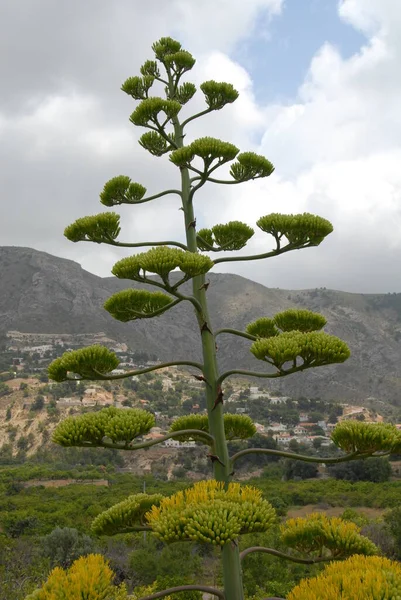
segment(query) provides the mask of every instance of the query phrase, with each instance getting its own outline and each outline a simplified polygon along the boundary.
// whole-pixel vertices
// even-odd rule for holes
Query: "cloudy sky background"
[[[129,124],[128,118],[136,104],[118,89],[127,77],[137,74],[141,63],[152,56],[150,45],[165,34],[176,37],[198,60],[188,79],[198,84],[207,79],[232,82],[241,94],[237,102],[224,110],[193,123],[188,130],[188,139],[210,134],[267,156],[277,168],[272,177],[240,186],[207,186],[196,198],[199,228],[238,219],[253,225],[259,216],[273,212],[313,212],[331,220],[336,230],[321,246],[265,261],[219,265],[219,271],[235,272],[271,287],[290,289],[324,287],[356,292],[401,292],[401,8],[395,0],[196,0],[70,0],[64,3],[51,0],[0,0],[0,205],[0,246],[26,246],[78,261],[87,270],[106,277],[115,261],[128,254],[126,250],[83,243],[73,244],[63,238],[63,228],[77,218],[104,211],[97,197],[107,179],[122,173],[147,186],[150,194],[177,184],[178,172],[166,159],[154,159],[135,142],[144,131]],[[121,207],[123,226],[121,241],[183,239],[182,215],[174,196],[136,207]],[[247,249],[247,253],[272,249],[272,239],[259,231]],[[191,105],[191,112],[203,107],[201,91]]]

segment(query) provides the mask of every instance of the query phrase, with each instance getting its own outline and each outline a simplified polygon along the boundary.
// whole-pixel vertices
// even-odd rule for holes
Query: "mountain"
[[[355,294],[323,289],[295,291],[271,289],[236,275],[209,273],[208,297],[213,328],[230,327],[242,329],[250,322],[261,316],[270,316],[289,307],[307,308],[324,314],[329,322],[325,330],[344,339],[351,348],[352,356],[345,364],[315,369],[275,381],[261,380],[273,390],[295,396],[318,396],[324,398],[360,402],[371,396],[383,401],[401,405],[401,294]],[[131,349],[156,354],[161,360],[200,359],[200,342],[191,306],[184,302],[157,319],[148,319],[126,324],[115,321],[101,306],[111,294],[128,287],[142,287],[132,282],[95,276],[84,270],[77,263],[28,248],[16,247],[0,247],[0,333],[11,330],[39,333],[105,333],[108,337],[128,344]],[[218,357],[222,369],[237,368],[264,371],[264,364],[254,359],[249,350],[249,341],[225,333],[218,338]],[[189,284],[182,291],[190,293]],[[253,379],[255,386],[259,380]]]

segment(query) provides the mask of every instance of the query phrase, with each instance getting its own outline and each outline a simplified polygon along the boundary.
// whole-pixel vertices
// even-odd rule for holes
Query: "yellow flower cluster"
[[[103,346],[97,345],[93,345],[82,349],[66,352],[60,357],[51,362],[48,368],[48,375],[50,379],[60,382],[67,379],[69,373],[76,374],[86,379],[99,379],[98,374],[105,375],[117,368],[120,362],[115,353]]]
[[[331,436],[332,441],[340,448],[349,454],[354,452],[372,454],[375,452],[388,452],[397,453],[401,451],[401,433],[395,426],[388,423],[367,423],[351,420],[349,421],[343,421],[337,424]]]
[[[163,498],[163,496],[158,494],[149,495],[141,493],[129,497],[123,501],[113,506],[107,510],[99,514],[94,520],[91,527],[93,532],[98,535],[111,535],[128,531],[135,530],[135,527],[144,525],[143,520],[143,516],[150,510],[152,506],[158,506]]]
[[[46,582],[41,589],[37,590],[28,596],[25,600],[128,600],[127,589],[124,584],[118,587],[114,586],[112,582],[114,575],[104,558],[100,555],[91,554],[75,561],[66,572],[58,566],[51,572]]]
[[[69,417],[57,425],[52,438],[54,442],[65,447],[72,446],[86,446],[90,445],[94,446],[101,445],[103,439],[107,438],[114,443],[122,442],[129,443],[136,437],[148,433],[155,424],[155,419],[153,414],[141,409],[118,409],[114,407],[108,407],[97,412],[87,413],[74,417]]]
[[[357,554],[344,561],[329,564],[322,573],[314,578],[304,580],[289,593],[288,600],[399,600],[401,596],[401,564],[385,558],[373,556],[366,557]]]
[[[328,550],[333,557],[344,557],[356,554],[372,555],[377,554],[378,550],[376,546],[367,537],[360,535],[360,528],[352,522],[345,521],[339,518],[330,518],[321,513],[314,513],[305,518],[298,518],[288,519],[281,527],[282,540],[288,546],[295,549],[300,552],[309,554],[314,553],[321,554]]]
[[[163,499],[158,507],[152,507],[145,517],[156,536],[168,543],[181,540],[192,540],[222,546],[228,542],[236,539],[239,535],[254,532],[263,532],[269,529],[275,519],[275,511],[269,503],[263,499],[259,490],[250,486],[242,486],[236,483],[229,484],[226,490],[223,483],[212,480],[199,482],[189,489],[179,492],[168,498]]]
[[[256,432],[256,428],[251,418],[246,415],[237,415],[226,413],[224,416],[224,425],[226,438],[229,440],[238,439],[246,439],[252,437]],[[185,415],[174,420],[170,427],[170,432],[180,431],[186,429],[194,429],[209,432],[209,421],[207,415]],[[196,434],[188,434],[174,438],[183,441],[187,441],[192,439],[206,444],[205,438],[201,436],[196,436]],[[210,444],[212,442],[206,442]]]

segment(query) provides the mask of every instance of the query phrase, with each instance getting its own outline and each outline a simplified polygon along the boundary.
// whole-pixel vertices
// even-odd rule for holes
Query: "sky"
[[[401,292],[401,5],[393,0],[173,0],[95,0],[60,2],[49,0],[0,0],[0,245],[30,247],[79,262],[86,270],[107,277],[116,261],[133,251],[86,243],[73,244],[63,237],[63,229],[76,219],[108,210],[98,202],[104,183],[118,174],[128,175],[155,193],[176,185],[180,174],[167,158],[153,158],[136,142],[144,130],[133,126],[128,119],[137,104],[119,89],[126,78],[139,73],[140,64],[152,57],[151,44],[162,36],[173,36],[198,60],[187,78],[198,86],[205,80],[229,81],[241,92],[237,102],[190,125],[187,141],[208,135],[234,143],[243,151],[250,150],[266,156],[276,167],[272,177],[236,186],[206,185],[194,199],[198,228],[240,219],[253,227],[259,217],[273,212],[317,214],[332,221],[335,230],[319,247],[289,253],[269,260],[219,264],[215,271],[236,273],[272,288],[301,289],[322,287],[360,293]],[[124,206],[115,209],[122,217],[121,241],[183,240],[184,228],[175,196],[134,207]],[[255,227],[256,232],[245,252],[253,255],[273,248],[272,239]],[[202,94],[199,90],[189,106],[194,113],[204,107]]]

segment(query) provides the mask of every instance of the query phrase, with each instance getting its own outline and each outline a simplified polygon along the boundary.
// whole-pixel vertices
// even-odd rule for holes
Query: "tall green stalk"
[[[223,382],[233,374],[274,379],[328,364],[344,362],[351,353],[344,342],[321,331],[326,322],[322,315],[305,310],[289,310],[251,322],[243,332],[229,327],[213,332],[208,307],[206,273],[217,263],[270,258],[291,251],[319,245],[332,230],[330,222],[313,215],[264,215],[256,225],[274,241],[274,250],[252,256],[223,257],[213,261],[204,253],[236,251],[242,249],[255,231],[246,224],[236,221],[197,231],[193,200],[196,192],[207,183],[234,184],[270,176],[274,166],[265,158],[250,152],[241,153],[233,144],[205,137],[184,146],[186,127],[194,120],[235,101],[238,94],[230,84],[209,81],[200,86],[207,103],[206,109],[184,120],[179,119],[180,110],[192,97],[196,90],[192,83],[179,85],[182,75],[191,69],[195,61],[174,39],[163,38],[153,46],[157,61],[164,67],[166,79],[161,75],[156,61],[147,61],[141,68],[142,77],[129,78],[121,89],[140,102],[130,119],[133,123],[150,130],[140,138],[141,145],[156,157],[170,152],[170,160],[180,169],[181,187],[146,197],[146,188],[125,176],[118,176],[107,182],[100,196],[103,205],[139,204],[174,194],[180,196],[187,244],[175,241],[163,242],[122,243],[116,240],[120,232],[119,215],[109,212],[79,219],[64,231],[70,241],[88,241],[124,247],[154,246],[150,251],[122,259],[112,268],[115,276],[157,287],[157,292],[128,289],[113,295],[105,304],[105,308],[113,317],[124,322],[157,316],[182,302],[190,302],[194,309],[201,339],[203,361],[176,360],[121,374],[112,374],[119,362],[115,354],[105,348],[97,346],[66,353],[49,366],[49,377],[57,381],[72,379],[105,380],[119,379],[177,365],[196,369],[205,386],[207,421],[200,417],[196,427],[185,418],[173,423],[169,433],[155,440],[135,442],[135,438],[147,434],[155,424],[154,415],[137,409],[119,411],[113,408],[67,420],[57,427],[52,440],[64,446],[106,447],[133,451],[160,443],[170,438],[195,439],[209,446],[215,482],[204,482],[171,501],[152,496],[137,495],[99,515],[93,523],[93,532],[111,534],[121,531],[152,531],[165,541],[194,540],[216,544],[221,547],[224,591],[207,588],[214,596],[228,600],[244,600],[241,561],[249,552],[262,552],[304,564],[343,558],[355,552],[374,553],[375,549],[353,531],[344,533],[337,522],[328,524],[320,518],[312,522],[313,536],[308,522],[296,525],[287,535],[289,546],[300,553],[309,548],[307,558],[269,548],[251,547],[239,554],[238,537],[243,534],[268,530],[274,520],[274,510],[255,488],[243,488],[231,484],[235,461],[252,452],[310,462],[340,462],[401,451],[401,434],[393,426],[343,422],[337,426],[331,437],[344,454],[328,459],[300,455],[273,449],[248,448],[229,456],[225,430],[231,426],[231,438],[247,439],[257,431],[249,418],[237,415],[229,421],[223,410]],[[220,373],[216,353],[216,338],[222,332],[251,341],[250,351],[268,370],[260,372],[235,369]],[[190,584],[147,595],[146,600],[156,599],[172,593],[194,590],[205,591],[207,587]],[[219,167],[233,160],[230,171],[230,180],[220,180],[211,176]],[[165,98],[149,97],[149,90],[156,81],[165,86]],[[187,296],[179,292],[179,286],[192,279],[192,294]],[[178,267],[184,275],[174,283],[168,278]],[[203,169],[195,166],[194,159],[203,160]],[[333,547],[334,533],[340,548]]]

